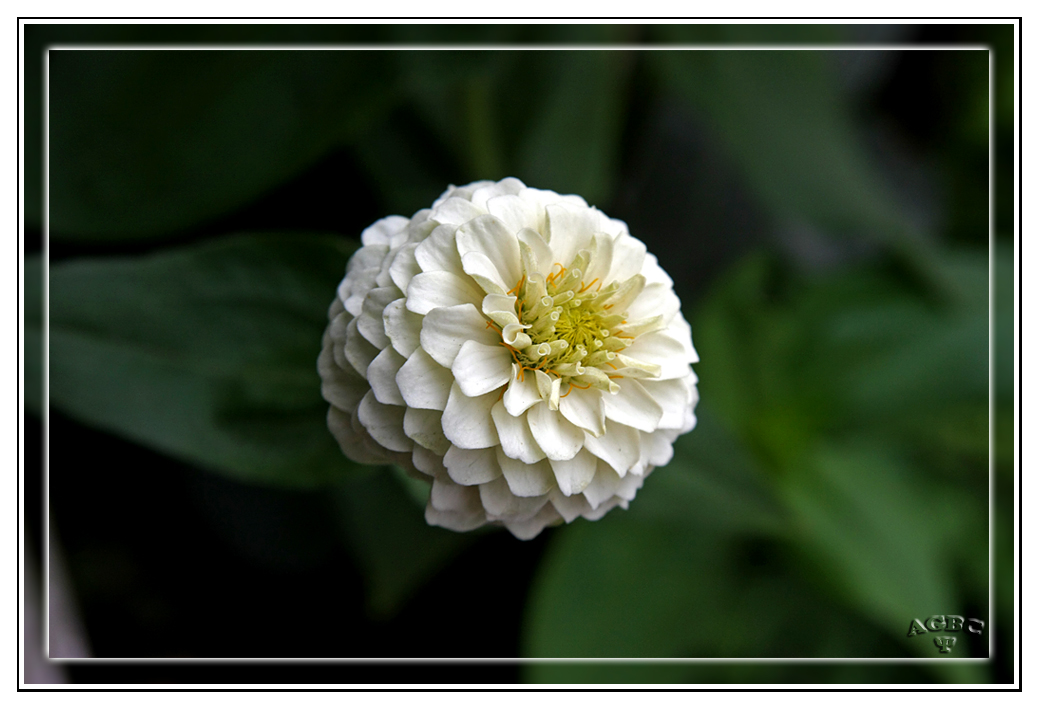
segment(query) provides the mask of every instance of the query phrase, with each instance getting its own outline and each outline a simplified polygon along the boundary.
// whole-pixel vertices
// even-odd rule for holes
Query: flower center
[[[623,377],[618,365],[619,352],[633,342],[633,338],[624,332],[627,314],[619,311],[631,302],[633,289],[642,290],[642,276],[621,283],[615,282],[604,286],[597,277],[588,283],[584,279],[589,261],[589,252],[581,251],[567,268],[557,262],[549,276],[526,272],[510,294],[516,296],[515,311],[519,324],[503,329],[503,344],[509,348],[519,368],[520,379],[528,371],[541,372],[561,381],[562,390],[558,396],[566,396],[574,388],[586,389],[592,387],[615,393],[619,386],[611,381]]]

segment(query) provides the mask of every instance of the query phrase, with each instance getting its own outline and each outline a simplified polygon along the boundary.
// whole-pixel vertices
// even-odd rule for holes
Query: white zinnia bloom
[[[346,456],[361,463],[395,463],[433,483],[425,517],[430,524],[465,532],[489,522],[505,525],[517,538],[529,539],[559,520],[598,519],[615,506],[627,507],[651,470],[670,461],[674,439],[695,427],[696,381],[691,365],[698,358],[671,279],[621,221],[610,219],[579,197],[529,188],[514,178],[450,188],[433,205],[410,218],[391,216],[366,229],[333,301],[318,366],[324,398],[331,404],[327,423]]]

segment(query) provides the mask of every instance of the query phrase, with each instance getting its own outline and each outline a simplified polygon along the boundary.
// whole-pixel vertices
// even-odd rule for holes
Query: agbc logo
[[[985,627],[985,622],[981,620],[972,618],[966,619],[957,615],[935,615],[930,617],[923,623],[918,619],[913,619],[907,635],[910,637],[929,632],[935,633],[941,631],[958,632],[965,628],[969,633],[980,634]],[[938,636],[933,639],[934,644],[938,647],[940,653],[949,654],[957,642],[957,637],[951,636]]]

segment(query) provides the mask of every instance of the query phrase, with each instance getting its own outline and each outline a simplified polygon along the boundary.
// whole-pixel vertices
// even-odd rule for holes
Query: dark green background
[[[113,657],[938,658],[930,637],[906,637],[912,619],[953,613],[987,620],[985,636],[960,635],[952,656],[985,656],[993,626],[996,660],[985,664],[546,664],[271,667],[226,666],[68,667],[72,680],[180,682],[1008,682],[1012,607],[1012,67],[1010,26],[715,26],[148,26],[29,26],[26,30],[26,349],[27,453],[38,452],[41,414],[41,49],[51,44],[180,44],[196,51],[51,50],[49,55],[50,512],[95,655]],[[580,194],[630,226],[673,276],[701,358],[698,427],[677,442],[675,460],[653,474],[629,510],[548,531],[529,544],[496,530],[457,535],[424,525],[419,489],[396,471],[352,465],[327,434],[315,365],[329,303],[362,228],[388,213],[408,215],[429,204],[448,185],[512,175],[535,187]],[[989,56],[986,51],[682,51],[678,45],[930,43],[996,47],[996,247],[988,254]],[[482,45],[479,51],[205,51],[203,45],[360,43]],[[995,282],[995,452],[989,441],[989,269]],[[989,460],[995,458],[996,614],[989,618]],[[494,51],[493,46],[603,44],[603,51]],[[31,465],[27,468],[28,531],[38,542],[40,522]],[[614,44],[666,47],[667,51],[615,51]]]

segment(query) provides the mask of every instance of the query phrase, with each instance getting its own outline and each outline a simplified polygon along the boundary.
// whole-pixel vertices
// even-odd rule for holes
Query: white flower
[[[450,187],[433,205],[410,218],[388,217],[366,229],[333,301],[318,366],[324,398],[331,404],[327,422],[346,456],[361,463],[395,463],[433,483],[425,517],[430,524],[465,532],[489,522],[503,524],[519,539],[533,539],[545,526],[579,517],[596,520],[615,506],[627,507],[651,470],[670,461],[674,439],[695,427],[696,378],[690,365],[698,360],[670,278],[621,221],[610,219],[579,197],[528,188],[517,179]]]

